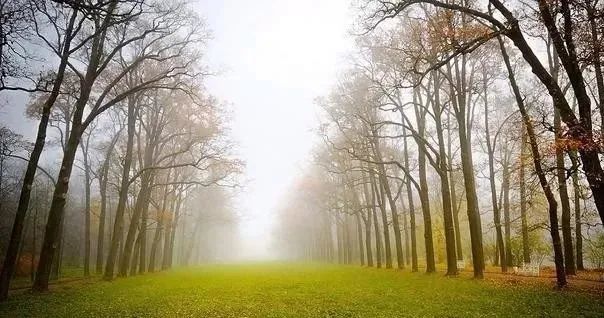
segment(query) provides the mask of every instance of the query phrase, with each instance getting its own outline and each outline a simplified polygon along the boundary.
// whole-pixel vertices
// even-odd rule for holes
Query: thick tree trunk
[[[83,128],[80,123],[82,115],[84,103],[80,101],[76,108],[76,114],[74,117],[73,130],[70,135],[64,154],[60,170],[55,188],[46,226],[46,228],[35,281],[32,289],[39,292],[48,290],[48,282],[50,278],[50,273],[53,262],[58,245],[61,238],[61,224],[64,218],[66,198],[69,187],[69,182],[75,157],[83,130]]]
[[[521,225],[522,239],[523,261],[525,263],[531,263],[531,255],[528,231],[527,206],[526,178],[525,174],[526,164],[526,158],[528,155],[525,150],[527,143],[527,131],[526,125],[523,124],[523,127],[521,141],[520,164],[519,173],[520,185],[520,211]]]
[[[488,105],[488,92],[486,70],[483,73],[483,85],[484,103],[485,117],[484,115],[485,123],[485,135],[488,157],[490,189],[491,195],[491,201],[493,212],[493,219],[496,232],[496,249],[499,255],[495,259],[500,261],[501,268],[502,272],[507,272],[507,265],[505,249],[502,232],[500,211],[497,197],[497,193],[495,181],[495,170],[494,145],[492,144],[489,126],[488,113],[489,110]]]
[[[452,112],[447,112],[447,160],[449,168],[449,175],[450,191],[453,220],[455,234],[456,252],[457,260],[463,260],[463,253],[461,235],[459,221],[459,216],[460,208],[458,203],[455,179],[454,176],[453,161],[452,142],[452,138],[451,127],[452,123],[450,119],[450,113]]]
[[[382,229],[384,241],[384,245],[383,245],[385,257],[386,265],[385,263],[386,268],[392,268],[392,259],[391,254],[390,239],[388,222],[387,215],[385,207],[385,196],[382,187],[377,182],[375,178],[374,172],[370,172],[370,179],[373,185],[373,188],[379,209],[380,209],[382,222]]]
[[[434,250],[432,227],[428,185],[426,167],[426,156],[424,152],[420,150],[418,153],[418,172],[420,189],[419,190],[419,196],[423,215],[424,229],[424,237],[426,260],[426,273],[432,273],[436,272]],[[418,110],[416,107],[417,120],[419,137],[423,138],[425,134],[425,110]],[[418,93],[414,93],[414,101],[416,101],[415,95]]]
[[[458,131],[460,146],[460,152],[466,199],[466,204],[470,235],[473,266],[474,278],[483,278],[484,262],[482,238],[482,230],[473,166],[472,152],[471,145],[469,141],[466,118],[467,114],[466,105],[467,101],[466,96],[467,93],[466,88],[465,59],[462,63],[462,70],[456,70],[456,76],[455,85],[451,83],[451,92],[453,107],[455,111],[455,115],[458,125]],[[451,69],[449,66],[449,74],[451,74]]]
[[[576,274],[574,259],[574,255],[572,239],[570,202],[567,188],[565,162],[564,156],[563,135],[559,110],[554,109],[554,124],[556,173],[558,185],[558,190],[562,212],[562,228],[564,255],[566,274],[572,275]],[[554,49],[553,54],[548,55],[550,63],[550,72],[554,80],[558,82],[559,76],[559,71],[560,67],[558,55]],[[548,47],[549,50],[549,42]]]
[[[458,272],[457,266],[455,233],[453,221],[452,202],[450,193],[449,174],[448,175],[449,168],[447,164],[446,156],[445,143],[442,125],[441,116],[442,112],[440,102],[440,81],[437,72],[433,72],[434,90],[434,99],[433,106],[435,121],[435,125],[439,147],[438,162],[438,166],[434,167],[438,172],[441,182],[441,194],[443,213],[446,252],[447,264],[447,276],[456,276]]]
[[[61,58],[51,92],[43,105],[36,138],[27,166],[22,184],[20,195],[11,234],[3,264],[0,274],[0,301],[7,300],[10,281],[14,271],[23,234],[23,229],[28,210],[31,193],[40,157],[45,145],[46,133],[49,121],[51,110],[59,95],[61,86],[63,81],[71,47],[72,34],[77,14],[72,12],[67,28],[65,30],[65,42],[62,49],[62,54]]]
[[[101,274],[102,272],[104,253],[105,231],[105,227],[107,211],[107,188],[109,173],[110,159],[116,144],[119,139],[119,132],[113,138],[105,154],[99,178],[100,209],[99,216],[98,237],[97,242],[96,265],[95,270],[97,274]]]
[[[554,117],[554,126],[556,137],[555,139],[556,145],[555,155],[556,159],[556,171],[561,208],[562,212],[561,219],[565,267],[567,275],[574,275],[576,274],[571,222],[570,202],[568,192],[566,180],[566,173],[564,156],[564,152],[560,144],[560,138],[563,138],[559,113],[556,109]]]
[[[138,234],[134,245],[133,252],[134,253],[131,262],[129,266],[130,273],[128,275],[133,276],[137,275],[137,271],[138,267],[137,266],[140,259],[139,257],[141,248],[141,238],[140,231],[138,231]]]
[[[570,151],[570,156],[573,167],[572,179],[573,183],[574,204],[575,228],[575,236],[576,242],[575,246],[576,250],[576,270],[584,270],[582,245],[582,231],[581,208],[580,202],[581,200],[580,184],[579,180],[578,171],[579,160],[576,151]]]
[[[557,286],[561,288],[565,287],[567,283],[564,265],[564,259],[561,241],[558,226],[557,203],[554,195],[548,183],[545,173],[542,168],[541,163],[541,157],[531,120],[525,107],[523,98],[517,85],[511,64],[502,39],[498,38],[502,54],[508,73],[509,81],[515,96],[517,104],[525,126],[531,149],[535,171],[539,179],[540,184],[546,197],[548,204],[548,210],[550,225],[550,232],[552,240],[554,252],[554,261],[556,269]]]

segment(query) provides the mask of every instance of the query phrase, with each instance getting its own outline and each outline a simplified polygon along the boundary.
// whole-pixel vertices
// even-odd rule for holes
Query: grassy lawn
[[[179,270],[105,282],[96,279],[55,287],[52,293],[42,295],[14,294],[9,301],[0,305],[0,317],[407,317],[426,316],[449,317],[517,317],[526,316],[549,317],[604,317],[604,300],[591,295],[568,292],[556,292],[544,287],[516,286],[499,286],[493,283],[463,278],[447,278],[442,276],[345,266],[306,264],[246,264],[242,265],[218,265]]]

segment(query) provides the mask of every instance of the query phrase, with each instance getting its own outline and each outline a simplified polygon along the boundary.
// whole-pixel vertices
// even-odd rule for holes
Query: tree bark
[[[55,258],[55,253],[61,237],[61,223],[63,222],[65,210],[64,209],[66,201],[70,178],[75,157],[80,140],[83,128],[80,123],[84,105],[81,101],[74,117],[73,131],[70,135],[63,158],[60,171],[57,180],[49,213],[39,262],[35,281],[32,290],[40,292],[48,290],[48,283],[50,276],[51,267]]]
[[[112,139],[105,154],[105,157],[102,164],[99,179],[100,209],[99,216],[98,237],[97,242],[96,265],[95,270],[97,274],[102,274],[103,261],[105,249],[104,245],[105,239],[105,226],[107,211],[107,188],[111,155],[119,138],[120,133],[118,131]]]
[[[374,228],[374,232],[376,240],[376,262],[377,268],[382,268],[382,240],[378,219],[376,208],[376,194],[375,183],[372,177],[372,173],[370,170],[369,175],[371,187],[371,216],[373,219]],[[369,163],[368,168],[370,169]]]
[[[448,143],[447,150],[447,158],[449,169],[450,192],[454,226],[455,234],[456,252],[457,260],[463,260],[463,253],[461,235],[459,221],[459,214],[460,208],[458,204],[457,194],[455,180],[454,175],[453,162],[452,139],[450,113],[451,112],[447,112],[447,139]]]
[[[17,209],[14,220],[10,238],[0,275],[0,301],[5,301],[8,297],[8,293],[10,281],[14,271],[17,259],[19,247],[21,243],[24,225],[27,214],[32,189],[40,157],[45,145],[46,133],[49,121],[51,110],[59,95],[67,66],[71,48],[71,42],[73,38],[73,31],[77,13],[73,12],[69,20],[69,24],[65,30],[65,41],[61,53],[61,58],[51,92],[48,97],[43,106],[35,142],[27,166],[22,185]]]
[[[361,219],[359,215],[360,211],[359,211],[355,214],[356,218],[357,232],[358,239],[357,237],[359,248],[359,255],[361,266],[365,266],[365,258],[363,240],[363,232],[361,223]]]
[[[435,166],[441,180],[441,191],[445,239],[447,266],[447,276],[455,276],[458,274],[456,252],[456,243],[453,219],[452,202],[451,198],[447,160],[441,115],[442,111],[440,101],[440,81],[437,72],[433,72],[434,94],[433,110],[435,119],[435,125],[439,147],[439,152],[437,160],[437,166]]]
[[[526,161],[527,154],[526,153],[526,145],[528,144],[527,137],[527,129],[525,124],[523,124],[522,134],[521,141],[520,164],[519,173],[520,185],[520,211],[521,225],[522,239],[523,261],[525,263],[531,263],[531,254],[529,242],[528,230],[527,207],[526,177],[525,175]]]
[[[404,257],[402,247],[402,243],[400,227],[396,203],[393,197],[387,177],[384,164],[378,164],[378,179],[382,190],[385,194],[389,204],[391,213],[395,239],[395,245],[397,260],[397,265],[398,269],[404,269]],[[383,160],[378,139],[377,138],[377,132],[373,130],[374,142],[374,151],[377,161],[381,162]],[[385,205],[385,200],[383,195],[381,204]]]
[[[531,149],[535,171],[539,179],[540,184],[546,197],[548,204],[548,210],[550,225],[550,232],[552,240],[554,252],[554,261],[556,269],[557,286],[562,289],[567,284],[564,265],[564,259],[558,226],[557,205],[554,195],[548,183],[545,173],[542,168],[541,163],[541,158],[536,138],[529,115],[525,107],[523,98],[517,85],[511,64],[505,48],[503,40],[499,37],[498,39],[506,68],[508,72],[509,81],[515,96],[517,104],[525,126]]]
[[[105,280],[112,280],[114,276],[114,270],[117,258],[120,253],[124,227],[124,214],[127,202],[130,174],[130,170],[132,163],[134,140],[137,112],[136,105],[137,101],[135,96],[131,96],[126,100],[128,101],[127,128],[127,134],[126,151],[124,156],[118,202],[116,210],[113,232],[111,239],[111,244],[106,262],[104,277]]]
[[[407,196],[409,204],[410,225],[411,247],[411,260],[412,272],[418,272],[417,247],[416,229],[415,210],[413,194],[411,184],[411,180],[408,176],[406,179],[406,186]],[[407,171],[409,171],[409,157],[408,152],[407,137],[403,138],[404,146],[404,166]],[[403,126],[403,135],[407,134],[406,133]]]
[[[380,209],[382,222],[382,229],[384,241],[384,245],[383,245],[385,257],[386,265],[385,263],[386,268],[392,268],[392,262],[390,242],[389,228],[388,224],[387,215],[385,207],[385,198],[384,191],[380,184],[378,184],[375,178],[375,172],[372,171],[370,174],[370,179],[373,185],[373,188],[379,209]]]
[[[469,132],[466,120],[467,112],[467,100],[466,96],[467,92],[467,88],[465,66],[465,59],[462,55],[463,60],[461,70],[457,68],[458,62],[455,62],[456,70],[456,77],[455,84],[450,82],[453,107],[455,111],[455,117],[457,121],[459,138],[462,169],[465,189],[468,220],[470,231],[470,235],[474,278],[483,278],[484,262],[482,238],[482,229],[473,168],[473,163],[471,145],[469,141]],[[453,78],[451,68],[449,65],[448,72],[451,78]]]
[[[505,249],[502,232],[500,211],[497,197],[497,193],[495,181],[495,169],[494,146],[491,138],[489,126],[488,113],[489,109],[488,104],[488,92],[486,70],[483,70],[483,83],[484,105],[484,109],[485,113],[484,117],[485,123],[485,136],[488,155],[489,175],[492,208],[493,210],[493,219],[496,232],[496,245],[499,255],[497,255],[500,262],[502,272],[507,272],[506,250]]]
[[[90,135],[88,135],[87,138],[86,143],[80,143],[80,148],[82,153],[83,159],[84,170],[85,203],[85,224],[84,229],[85,233],[84,244],[85,245],[84,252],[84,276],[87,277],[90,275],[90,267],[91,245],[91,231],[90,233],[91,225],[91,187],[90,166],[88,160],[88,151]]]
[[[575,246],[576,250],[576,270],[585,270],[583,262],[582,239],[582,226],[581,207],[580,203],[581,199],[580,184],[579,180],[578,171],[579,160],[576,151],[572,151],[569,153],[573,167],[572,178],[573,185],[574,203],[575,229],[575,236],[576,242]]]
[[[506,256],[507,266],[509,267],[513,266],[513,260],[511,242],[511,231],[510,208],[510,180],[509,161],[509,157],[507,153],[506,154],[503,163],[503,173],[502,187],[503,203],[504,223]]]

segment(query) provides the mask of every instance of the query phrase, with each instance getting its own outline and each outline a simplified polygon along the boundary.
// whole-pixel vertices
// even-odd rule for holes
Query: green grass
[[[441,276],[344,266],[308,264],[244,264],[240,265],[215,265],[147,275],[107,282],[96,280],[66,284],[47,294],[39,295],[24,294],[13,295],[9,301],[0,305],[0,317],[411,317],[426,316],[449,317],[519,317],[523,316],[544,317],[602,317],[604,313],[604,300],[589,295],[570,292],[557,292],[544,287],[510,286],[498,286],[492,283],[463,278],[448,278]]]

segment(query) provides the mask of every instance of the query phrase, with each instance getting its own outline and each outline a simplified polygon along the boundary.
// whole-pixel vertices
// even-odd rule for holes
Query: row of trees
[[[52,276],[57,277],[66,244],[78,245],[82,242],[84,275],[101,272],[105,279],[170,268],[175,259],[182,264],[204,257],[196,238],[213,223],[233,232],[234,212],[229,206],[230,194],[223,186],[235,186],[242,163],[233,156],[233,145],[228,136],[227,117],[220,102],[208,94],[202,82],[210,74],[203,65],[203,50],[209,36],[203,21],[186,1],[121,0],[117,1],[59,1],[25,0],[2,2],[2,17],[13,17],[18,10],[21,18],[3,26],[2,63],[26,63],[16,72],[2,72],[2,90],[32,92],[25,115],[39,122],[36,141],[19,151],[15,142],[4,140],[11,150],[2,152],[2,158],[21,159],[27,166],[12,166],[22,178],[12,186],[21,186],[20,191],[12,190],[13,196],[2,197],[3,203],[14,199],[14,210],[2,207],[1,215],[14,215],[0,278],[0,299],[6,299],[10,280],[26,246],[30,248],[31,264],[36,266],[33,290],[45,291]],[[61,161],[56,169],[39,167],[48,136],[56,136],[57,152],[46,151],[45,167],[56,157]],[[68,226],[75,219],[80,221],[81,236],[66,241]],[[30,52],[29,46],[42,52],[34,57],[20,52]],[[74,188],[70,183],[74,178],[74,168],[81,173]],[[43,231],[37,232],[43,218],[47,220]],[[23,242],[27,235],[31,235],[31,243]],[[45,60],[45,66],[35,64]],[[74,189],[81,200],[77,202]],[[39,258],[36,252],[40,241]]]
[[[313,233],[303,239],[282,240],[284,244],[308,257],[330,258],[334,252],[332,238],[336,236],[338,257],[349,260],[349,255],[358,255],[362,264],[402,268],[409,262],[415,272],[422,254],[427,272],[435,272],[437,260],[446,263],[447,275],[457,275],[459,259],[471,258],[474,277],[481,278],[489,258],[505,272],[512,265],[534,262],[546,253],[539,243],[548,234],[559,287],[566,286],[566,276],[584,268],[583,241],[601,232],[604,218],[604,177],[601,166],[604,84],[602,77],[603,4],[597,1],[543,1],[508,3],[495,0],[483,1],[389,1],[370,0],[358,2],[360,35],[357,41],[358,50],[330,95],[318,100],[326,114],[319,131],[325,143],[317,151],[317,167],[307,174],[301,183],[320,183],[311,191],[298,191],[305,199],[294,199],[281,210],[281,230],[296,232],[293,226],[301,218],[309,224],[298,234]],[[297,212],[314,217],[294,216]]]

